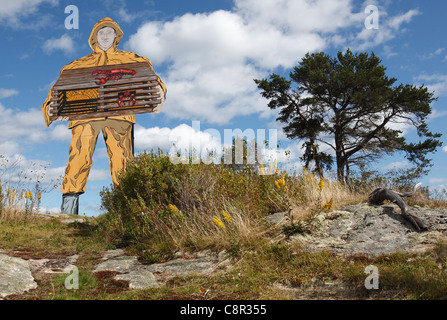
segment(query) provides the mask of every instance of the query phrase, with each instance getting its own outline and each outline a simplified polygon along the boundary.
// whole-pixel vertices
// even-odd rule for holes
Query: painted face
[[[99,48],[103,50],[104,51],[108,50],[113,44],[115,40],[116,36],[116,32],[113,28],[109,27],[105,27],[100,29],[97,33],[97,39]]]

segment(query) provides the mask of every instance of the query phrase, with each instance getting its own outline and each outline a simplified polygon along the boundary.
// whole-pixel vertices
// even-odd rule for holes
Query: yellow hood
[[[89,38],[89,44],[93,51],[96,52],[101,49],[98,47],[97,42],[97,34],[100,29],[105,27],[109,27],[113,28],[116,32],[116,37],[113,46],[114,49],[116,49],[121,40],[123,36],[123,32],[117,23],[115,22],[110,18],[106,17],[98,22],[99,23],[96,23],[92,30],[91,34]]]

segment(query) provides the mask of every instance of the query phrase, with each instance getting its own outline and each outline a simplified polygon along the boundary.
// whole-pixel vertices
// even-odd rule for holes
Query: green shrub
[[[108,240],[117,244],[130,243],[139,249],[147,251],[150,256],[150,248],[169,248],[176,249],[188,247],[217,246],[228,246],[261,226],[258,217],[263,217],[268,213],[278,211],[278,205],[274,199],[273,177],[261,176],[252,168],[248,166],[237,171],[214,164],[191,164],[173,164],[167,154],[152,151],[138,154],[120,178],[120,185],[116,188],[104,188],[101,193],[102,207],[107,213],[100,220]],[[228,227],[216,225],[216,217],[221,217]],[[231,216],[229,223],[222,215],[223,210]]]

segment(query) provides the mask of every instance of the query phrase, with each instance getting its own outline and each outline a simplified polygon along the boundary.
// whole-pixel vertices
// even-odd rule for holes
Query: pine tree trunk
[[[337,163],[337,180],[340,182],[344,182],[345,177],[344,172],[345,166],[342,155],[337,153],[336,157]]]

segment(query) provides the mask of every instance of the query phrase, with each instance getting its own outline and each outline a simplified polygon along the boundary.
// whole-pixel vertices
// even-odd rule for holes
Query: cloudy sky
[[[278,157],[284,167],[300,170],[300,142],[285,139],[275,113],[267,107],[253,80],[266,77],[272,72],[286,75],[307,52],[324,51],[332,55],[350,48],[354,51],[372,51],[382,59],[390,77],[396,77],[399,83],[425,84],[439,99],[432,104],[433,112],[428,126],[432,131],[446,134],[445,125],[447,118],[447,51],[445,15],[447,4],[444,0],[419,1],[411,0],[358,1],[354,0],[168,0],[126,1],[0,0],[0,32],[2,41],[0,83],[0,155],[16,165],[16,173],[21,171],[30,176],[38,176],[44,184],[62,177],[68,158],[68,149],[71,137],[67,122],[54,122],[48,129],[44,123],[41,106],[62,67],[74,60],[92,53],[87,41],[93,25],[104,17],[110,17],[118,23],[125,33],[119,49],[135,52],[150,59],[156,72],[165,82],[168,92],[162,113],[136,115],[135,147],[137,152],[160,148],[169,152],[174,140],[177,146],[187,146],[190,140],[211,148],[224,142],[224,130],[264,130],[268,139],[268,129],[277,129],[280,146]],[[111,183],[105,144],[100,137],[94,155],[94,162],[85,194],[81,196],[80,212],[90,216],[100,213],[100,190]],[[435,188],[447,188],[447,145],[433,156],[434,165],[429,175],[423,179],[423,184]],[[61,200],[61,186],[42,196],[43,210],[58,212]],[[378,169],[409,166],[404,158],[397,155],[375,164]],[[71,12],[65,12],[68,5],[75,5],[79,13],[79,29],[67,29],[65,22]],[[371,4],[378,8],[377,28],[370,28],[371,12],[365,10]],[[402,127],[405,137],[411,141],[417,139],[414,129]],[[3,179],[15,180],[15,174],[3,174]],[[284,150],[290,150],[290,155],[285,157]]]

